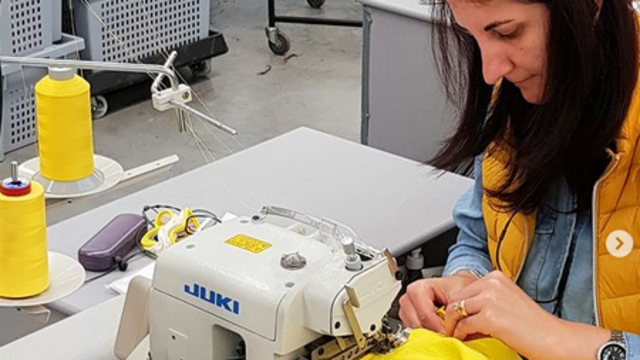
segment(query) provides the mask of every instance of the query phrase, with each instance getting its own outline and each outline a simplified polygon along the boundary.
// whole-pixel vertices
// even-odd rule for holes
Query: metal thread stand
[[[92,115],[95,120],[104,117],[110,109],[120,108],[148,98],[148,86],[149,76],[145,74],[127,73],[116,76],[112,74],[98,71],[87,71],[82,75],[91,84],[92,92]],[[189,68],[194,78],[205,78],[212,69],[211,59],[227,53],[229,49],[222,33],[210,31],[209,37],[175,48],[179,55],[174,63],[174,68]],[[145,64],[162,64],[165,59],[161,53],[140,60]]]
[[[272,52],[277,55],[285,55],[290,49],[291,43],[289,39],[275,24],[279,23],[308,24],[313,25],[341,26],[348,27],[362,27],[363,21],[336,19],[325,19],[308,17],[278,16],[275,10],[275,0],[268,0],[268,25],[266,29],[266,33],[268,40],[268,44]],[[307,0],[307,3],[313,8],[320,9],[326,0]]]
[[[213,58],[227,53],[229,49],[222,33],[210,29],[209,20],[209,0],[156,0],[152,1],[94,0],[89,1],[99,16],[104,17],[104,24],[99,24],[93,19],[95,14],[77,0],[62,0],[62,13],[63,31],[84,37],[88,49],[80,54],[83,60],[121,62],[133,61],[134,57],[144,64],[162,64],[165,60],[164,52],[177,51],[179,55],[173,64],[175,68],[189,69],[194,78],[205,78],[211,70]],[[112,73],[94,71],[85,71],[82,76],[91,84],[92,94],[91,102],[93,119],[103,118],[110,111],[149,98],[148,85],[149,76],[143,73],[124,73],[114,77]],[[165,27],[153,21],[170,21]],[[163,44],[164,50],[157,45],[167,40],[169,45]],[[113,34],[119,36],[120,40],[116,42],[112,38]],[[141,22],[142,26],[136,26],[136,22]],[[145,31],[145,27],[150,27],[150,31]],[[106,34],[104,29],[109,29]]]

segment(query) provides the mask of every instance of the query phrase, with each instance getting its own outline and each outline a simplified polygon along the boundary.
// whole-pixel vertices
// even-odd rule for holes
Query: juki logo
[[[222,309],[229,312],[234,314],[239,315],[240,311],[240,303],[236,301],[231,298],[223,296],[219,293],[209,290],[205,287],[194,283],[193,287],[186,284],[184,286],[184,291],[188,294],[205,301]]]

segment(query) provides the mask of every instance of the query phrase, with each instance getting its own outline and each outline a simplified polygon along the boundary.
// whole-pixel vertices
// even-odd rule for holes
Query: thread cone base
[[[19,176],[38,181],[44,186],[46,198],[74,198],[91,195],[104,191],[118,184],[124,175],[124,170],[120,164],[114,160],[98,155],[94,155],[95,168],[93,174],[86,178],[75,181],[56,181],[45,178],[40,172],[40,163],[39,158],[32,159],[22,164],[19,169]]]
[[[0,307],[24,307],[44,305],[61,299],[73,293],[84,283],[86,276],[84,268],[74,259],[66,255],[54,252],[49,252],[49,275],[50,281],[49,288],[42,293],[32,297],[17,299],[4,298],[0,297]]]

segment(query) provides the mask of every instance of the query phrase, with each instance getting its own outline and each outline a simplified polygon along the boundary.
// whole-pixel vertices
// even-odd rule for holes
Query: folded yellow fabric
[[[446,337],[437,333],[428,330],[420,329],[411,332],[408,342],[401,347],[388,354],[380,355],[367,355],[361,360],[478,360],[522,360],[518,354],[499,340],[488,338],[463,342],[451,337]]]

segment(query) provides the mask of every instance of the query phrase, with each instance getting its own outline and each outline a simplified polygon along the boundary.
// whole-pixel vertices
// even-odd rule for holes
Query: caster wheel
[[[277,35],[277,41],[274,43],[270,41],[269,42],[269,46],[272,52],[277,55],[285,55],[290,49],[290,41],[287,36],[280,32],[278,32]]]
[[[206,60],[199,63],[192,65],[188,66],[195,77],[205,77],[210,74],[210,73],[212,69],[211,60]]]
[[[108,102],[106,98],[101,95],[91,97],[91,111],[93,120],[99,119],[103,117],[107,114],[108,110]]]
[[[313,8],[315,9],[319,9],[324,5],[326,0],[307,0],[308,5]]]

